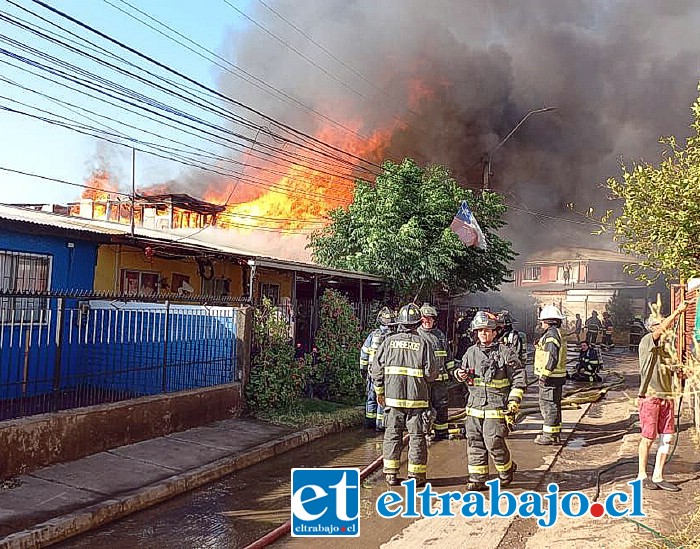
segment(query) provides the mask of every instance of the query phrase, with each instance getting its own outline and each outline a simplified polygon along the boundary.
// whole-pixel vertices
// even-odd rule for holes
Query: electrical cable
[[[359,138],[368,141],[368,137],[361,134],[317,110],[285,92],[275,87],[221,56],[202,46],[170,26],[157,19],[125,0],[118,0],[140,14],[161,26],[196,47],[206,52],[212,57],[208,57],[175,39],[170,35],[150,25],[138,17],[116,6],[109,0],[102,0],[106,3],[135,20],[157,32],[166,38],[180,45],[190,51],[211,62],[228,73],[239,78],[270,95],[303,109]],[[235,73],[230,67],[244,74],[246,78]]]
[[[94,84],[95,80],[107,87],[135,98],[148,104],[177,115],[182,116],[211,128],[226,132],[250,143],[252,138],[217,127],[208,122],[167,106],[106,79],[62,60],[5,36],[4,39],[15,46],[79,74],[86,76],[87,80],[77,81],[82,85],[101,93],[106,93]],[[194,102],[190,95],[179,94],[173,91],[172,86],[178,86],[171,81],[165,80],[171,87],[166,88],[150,80],[135,75],[103,60],[94,56],[78,51],[62,42],[58,41],[58,44],[74,52],[82,55],[106,67],[136,79],[140,82],[154,87],[163,93],[167,93],[194,105],[230,119],[234,122],[242,123],[248,127],[259,131],[263,128],[233,115],[208,101],[203,104]],[[295,156],[327,164],[327,158],[355,169],[363,169],[348,161],[308,147],[296,141],[277,136],[285,142],[310,151],[314,154],[321,154],[324,158],[311,158],[297,153]],[[4,50],[5,55],[17,58],[36,67],[61,76],[75,82],[75,77],[71,77],[65,72],[49,69],[45,66],[13,54]],[[281,150],[259,142],[261,147],[266,147],[278,152]],[[3,14],[0,18],[5,19],[23,28],[23,25],[19,25]],[[275,139],[276,134],[268,130],[269,135]],[[39,31],[30,30],[46,39]],[[162,79],[148,71],[144,71],[149,75]]]
[[[209,87],[130,46],[67,14],[49,5],[41,0],[30,0],[45,9],[100,37],[167,72],[172,74],[212,94],[220,99],[244,109],[270,122],[323,148],[354,159],[361,163],[381,170],[381,166],[366,159],[332,145],[281,122],[248,105],[236,100],[225,94]],[[17,4],[11,0],[5,0],[16,6]]]

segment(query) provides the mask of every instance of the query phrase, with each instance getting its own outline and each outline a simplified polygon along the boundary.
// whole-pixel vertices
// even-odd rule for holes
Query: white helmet
[[[557,307],[553,305],[546,305],[541,311],[539,316],[539,320],[562,320],[565,318]]]

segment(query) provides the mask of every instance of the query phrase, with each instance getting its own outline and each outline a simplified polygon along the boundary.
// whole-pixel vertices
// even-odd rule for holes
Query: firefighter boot
[[[371,430],[375,430],[376,426],[376,419],[372,418],[367,418],[366,416],[365,421],[365,428]]]
[[[514,475],[517,470],[517,465],[514,461],[511,467],[508,471],[499,472],[498,476],[500,480],[501,487],[505,487],[511,484],[514,478]]]
[[[397,474],[395,473],[388,473],[386,474],[385,475],[385,479],[386,483],[390,486],[396,486],[399,484]]]
[[[540,445],[552,445],[560,443],[560,439],[558,434],[549,434],[541,433],[534,439],[534,443]]]
[[[416,476],[410,475],[409,474],[408,479],[414,479],[416,483],[416,487],[421,487],[425,485],[427,481],[425,476]]]
[[[466,485],[466,490],[469,491],[486,491],[488,488],[484,482],[478,481],[472,481],[470,480]]]

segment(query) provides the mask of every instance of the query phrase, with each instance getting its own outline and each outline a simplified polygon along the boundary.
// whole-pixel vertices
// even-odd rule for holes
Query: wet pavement
[[[145,548],[168,547],[197,548],[217,547],[238,548],[246,546],[289,519],[290,472],[293,467],[328,467],[349,466],[363,468],[381,454],[381,436],[362,430],[354,430],[341,434],[333,435],[230,475],[216,482],[147,510],[135,514],[55,546],[61,548],[80,548],[107,546],[114,548],[139,547]],[[509,444],[520,469],[512,488],[514,492],[533,489],[539,484],[548,464],[544,456],[553,457],[556,451],[553,447],[542,448],[534,445],[531,440],[539,429],[539,422],[534,418],[521,425],[510,437]],[[363,482],[361,493],[361,537],[363,547],[378,547],[408,526],[414,520],[398,518],[387,520],[377,516],[374,507],[377,497],[387,489],[380,468]],[[466,440],[441,441],[431,445],[428,477],[436,492],[463,490],[466,482]],[[278,546],[328,547],[328,540],[286,537],[278,542]],[[357,538],[344,540],[336,538],[332,541],[335,549],[358,546]],[[403,475],[406,466],[404,452]]]

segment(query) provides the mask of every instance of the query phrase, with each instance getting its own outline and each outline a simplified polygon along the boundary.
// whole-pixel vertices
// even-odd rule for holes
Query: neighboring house
[[[82,200],[79,207],[33,204],[22,207],[0,206],[0,216],[29,218],[29,222],[71,230],[88,230],[102,235],[103,239],[98,248],[93,287],[95,291],[125,296],[170,294],[208,296],[214,304],[219,298],[244,300],[258,304],[265,295],[278,306],[294,326],[296,339],[309,349],[318,325],[319,300],[325,288],[335,288],[348,295],[364,325],[372,324],[368,316],[373,303],[386,298],[387,292],[381,278],[368,274],[321,267],[314,264],[266,256],[238,246],[238,242],[222,245],[214,243],[209,231],[222,231],[201,224],[214,223],[222,208],[185,195],[159,195],[137,199],[135,210],[137,216],[132,235],[129,216],[114,213],[130,207],[128,201]],[[156,223],[149,227],[147,210],[152,207],[158,209],[154,216],[159,219],[177,220],[175,224]],[[183,230],[182,219],[198,230]],[[167,225],[181,229],[166,229]]]
[[[624,271],[625,265],[633,262],[629,256],[612,251],[582,248],[559,248],[536,253],[529,256],[516,274],[515,286],[531,295],[541,306],[552,304],[558,306],[567,317],[570,323],[578,312],[585,321],[594,309],[602,314],[612,296],[618,294],[628,296],[631,300],[632,314],[648,314],[647,301],[655,299],[655,295],[649,287],[635,279]]]
[[[320,298],[325,288],[336,288],[348,295],[359,317],[366,319],[374,301],[384,298],[384,287],[379,277],[259,255],[198,240],[191,235],[143,227],[132,228],[128,225],[0,204],[0,420],[54,410],[234,382],[242,375],[235,361],[237,330],[235,304],[260,302],[266,295],[290,323],[290,334],[309,351],[318,326]]]

